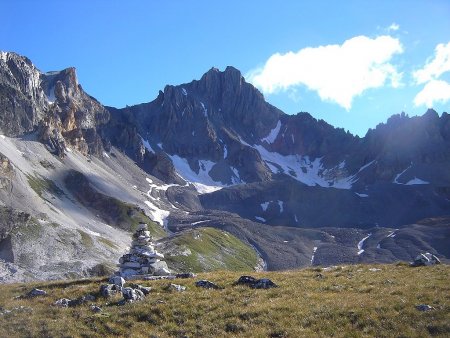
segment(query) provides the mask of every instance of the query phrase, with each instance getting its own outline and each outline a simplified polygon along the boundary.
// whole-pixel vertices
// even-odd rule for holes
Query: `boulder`
[[[119,286],[114,284],[104,284],[100,286],[100,293],[103,297],[107,298],[112,296],[112,295],[117,293],[121,291],[123,289]]]
[[[120,276],[113,276],[108,280],[109,284],[113,284],[119,286],[119,287],[123,287],[125,283],[125,279],[124,279]]]
[[[218,285],[210,281],[206,280],[200,280],[195,283],[195,285],[198,287],[200,287],[208,289],[222,289]]]
[[[125,300],[129,302],[138,301],[143,300],[145,297],[144,293],[140,290],[138,289],[134,289],[130,287],[126,287],[122,289],[122,294]]]
[[[252,288],[259,289],[266,289],[270,288],[279,287],[269,279],[265,278],[259,279],[257,279],[251,276],[242,276],[233,284],[236,285],[246,285]]]
[[[57,300],[54,304],[55,306],[62,307],[68,307],[69,305],[70,299],[64,298]]]
[[[165,288],[166,290],[171,291],[181,292],[186,290],[187,288],[184,286],[182,286],[177,284],[169,283]]]
[[[247,285],[249,286],[254,284],[255,282],[256,284],[257,279],[251,276],[249,276],[243,275],[245,276],[241,276],[234,284],[235,285]]]
[[[265,278],[264,278],[256,281],[254,284],[250,285],[251,288],[260,289],[266,289],[279,287],[269,279]]]
[[[429,305],[425,304],[419,304],[421,305],[417,305],[416,308],[418,310],[424,312],[435,310],[435,308]]]
[[[440,264],[441,262],[438,257],[433,254],[426,252],[427,253],[422,253],[417,256],[414,261],[410,264],[412,267],[425,266]]]
[[[27,293],[25,297],[27,298],[31,298],[39,296],[43,296],[47,295],[47,293],[46,291],[35,288],[34,288],[29,292]]]
[[[102,311],[101,307],[95,305],[91,305],[90,309],[91,309],[92,312],[97,313],[101,312]]]
[[[151,287],[147,287],[137,284],[130,284],[130,287],[136,290],[140,290],[144,295],[148,295],[151,291]]]

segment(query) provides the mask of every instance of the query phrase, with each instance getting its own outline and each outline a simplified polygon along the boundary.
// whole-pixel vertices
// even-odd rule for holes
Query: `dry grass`
[[[257,277],[268,277],[281,287],[275,289],[257,290],[231,284],[242,274],[237,272],[215,272],[201,274],[194,280],[178,280],[174,282],[188,287],[187,291],[180,293],[164,291],[167,281],[150,281],[140,283],[153,287],[152,292],[142,302],[118,306],[114,304],[119,298],[108,300],[99,297],[95,303],[104,309],[99,315],[92,313],[88,304],[73,308],[57,308],[51,304],[61,297],[75,298],[88,293],[96,293],[101,283],[101,279],[27,284],[1,285],[0,305],[4,310],[22,306],[26,308],[0,316],[0,337],[101,337],[112,336],[135,337],[220,337],[225,336],[244,337],[403,337],[450,336],[450,302],[449,266],[413,268],[403,265],[344,266],[333,270],[307,269],[297,271],[250,273]],[[195,280],[203,278],[214,281],[225,288],[221,290],[205,290],[194,287]],[[47,296],[31,299],[14,299],[15,296],[24,294],[33,287],[38,287],[49,291]],[[436,309],[428,312],[419,312],[414,306],[423,303],[431,305]],[[373,267],[382,271],[369,271]]]

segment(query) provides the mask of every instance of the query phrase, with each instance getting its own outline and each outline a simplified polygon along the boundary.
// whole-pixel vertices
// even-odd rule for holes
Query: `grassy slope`
[[[226,270],[237,271],[252,270],[257,265],[258,259],[256,252],[250,247],[231,234],[214,228],[196,228],[196,229],[184,231],[170,238],[171,246],[176,248],[176,251],[187,249],[190,254],[183,255],[178,252],[170,253],[166,253],[165,257],[170,267],[179,271],[185,271],[198,272],[203,271]]]
[[[23,306],[32,308],[19,310],[0,316],[0,337],[33,336],[79,336],[92,337],[119,336],[148,337],[153,334],[159,337],[179,337],[183,336],[212,337],[230,336],[245,337],[318,337],[323,336],[350,337],[425,337],[431,335],[445,337],[450,335],[450,266],[411,268],[404,265],[388,265],[366,266],[359,265],[342,267],[329,271],[310,269],[296,271],[252,273],[256,277],[268,277],[281,286],[277,289],[255,290],[242,286],[231,286],[241,274],[236,272],[224,272],[204,273],[194,280],[179,280],[175,282],[187,286],[187,291],[182,293],[172,293],[162,290],[167,281],[141,282],[154,288],[144,301],[119,307],[113,301],[100,298],[95,303],[103,307],[103,313],[93,314],[87,305],[65,309],[55,307],[50,304],[60,297],[75,298],[90,292],[95,293],[98,289],[101,280],[4,285],[0,286],[0,306],[5,309]],[[194,281],[205,277],[223,286],[224,290],[207,290],[195,288]],[[48,296],[32,299],[14,299],[14,297],[25,293],[33,287],[39,287],[48,291]],[[419,312],[414,306],[422,303],[433,305],[437,309],[429,312]],[[375,267],[382,271],[369,271]],[[319,272],[325,278],[318,278]]]

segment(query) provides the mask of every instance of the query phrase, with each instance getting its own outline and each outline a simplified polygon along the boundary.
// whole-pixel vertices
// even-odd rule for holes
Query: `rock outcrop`
[[[85,93],[77,79],[75,68],[70,68],[57,72],[42,73],[27,58],[14,53],[0,52],[0,129],[3,134],[10,136],[19,136],[37,130],[39,139],[48,146],[49,150],[59,156],[64,157],[66,146],[69,145],[85,154],[93,154],[101,156],[103,152],[103,141],[97,131],[99,126],[109,121],[109,112],[97,100]]]

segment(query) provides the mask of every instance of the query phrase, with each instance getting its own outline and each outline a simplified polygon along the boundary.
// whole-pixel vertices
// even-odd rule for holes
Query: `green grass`
[[[30,175],[26,175],[27,177],[28,183],[33,190],[41,197],[45,191],[54,195],[60,196],[64,195],[64,193],[53,181],[46,178],[35,176]]]
[[[19,227],[14,228],[11,233],[15,235],[20,235],[25,237],[26,239],[30,240],[39,238],[42,235],[43,227],[35,218],[31,217],[30,219]]]
[[[93,247],[94,245],[94,243],[92,237],[87,233],[81,230],[77,230],[79,233],[81,237],[81,243],[83,246],[83,248],[89,249]]]
[[[101,237],[97,237],[98,242],[99,241],[105,245],[113,249],[117,249],[118,247],[115,243],[108,239]]]
[[[51,305],[58,299],[64,297],[73,299],[89,293],[97,293],[101,280],[97,279],[74,281],[3,285],[0,286],[0,305],[3,309],[23,308],[0,316],[0,337],[138,337],[225,337],[419,337],[448,337],[450,333],[450,290],[449,279],[450,267],[444,265],[431,267],[411,268],[401,265],[384,265],[368,266],[359,265],[344,267],[329,271],[317,269],[306,269],[297,271],[250,273],[256,277],[268,277],[278,284],[279,288],[267,290],[254,290],[244,286],[231,285],[242,274],[235,272],[221,272],[203,273],[193,280],[178,280],[174,282],[186,286],[187,290],[181,293],[164,291],[167,281],[143,281],[139,283],[153,287],[152,291],[143,301],[122,306],[115,305],[119,297],[108,300],[99,297],[94,303],[102,307],[103,311],[97,315],[91,312],[88,304],[72,308],[58,308]],[[23,295],[34,287],[40,287],[48,292],[48,296],[32,299],[15,299],[16,296]],[[209,279],[225,288],[221,290],[207,290],[195,287],[194,282],[199,279]],[[414,306],[423,303],[431,305],[436,309],[429,312],[420,312]],[[381,268],[381,271],[369,271],[371,267]],[[318,278],[319,273],[324,277]]]
[[[170,253],[165,255],[166,260],[170,266],[181,271],[193,271],[191,272],[222,270],[240,271],[245,270],[252,270],[257,264],[258,257],[255,251],[236,237],[226,232],[212,228],[197,228],[195,229],[186,231],[176,235],[170,239],[171,243],[187,253],[190,251],[190,254],[180,255],[171,255]]]
[[[148,225],[148,229],[153,237],[157,239],[167,236],[167,234],[162,227],[162,226],[152,220],[147,216],[143,210],[133,205],[116,199],[112,199],[115,204],[120,211],[120,215],[119,218],[121,222],[129,224],[131,232],[136,232],[139,223],[145,223]]]

